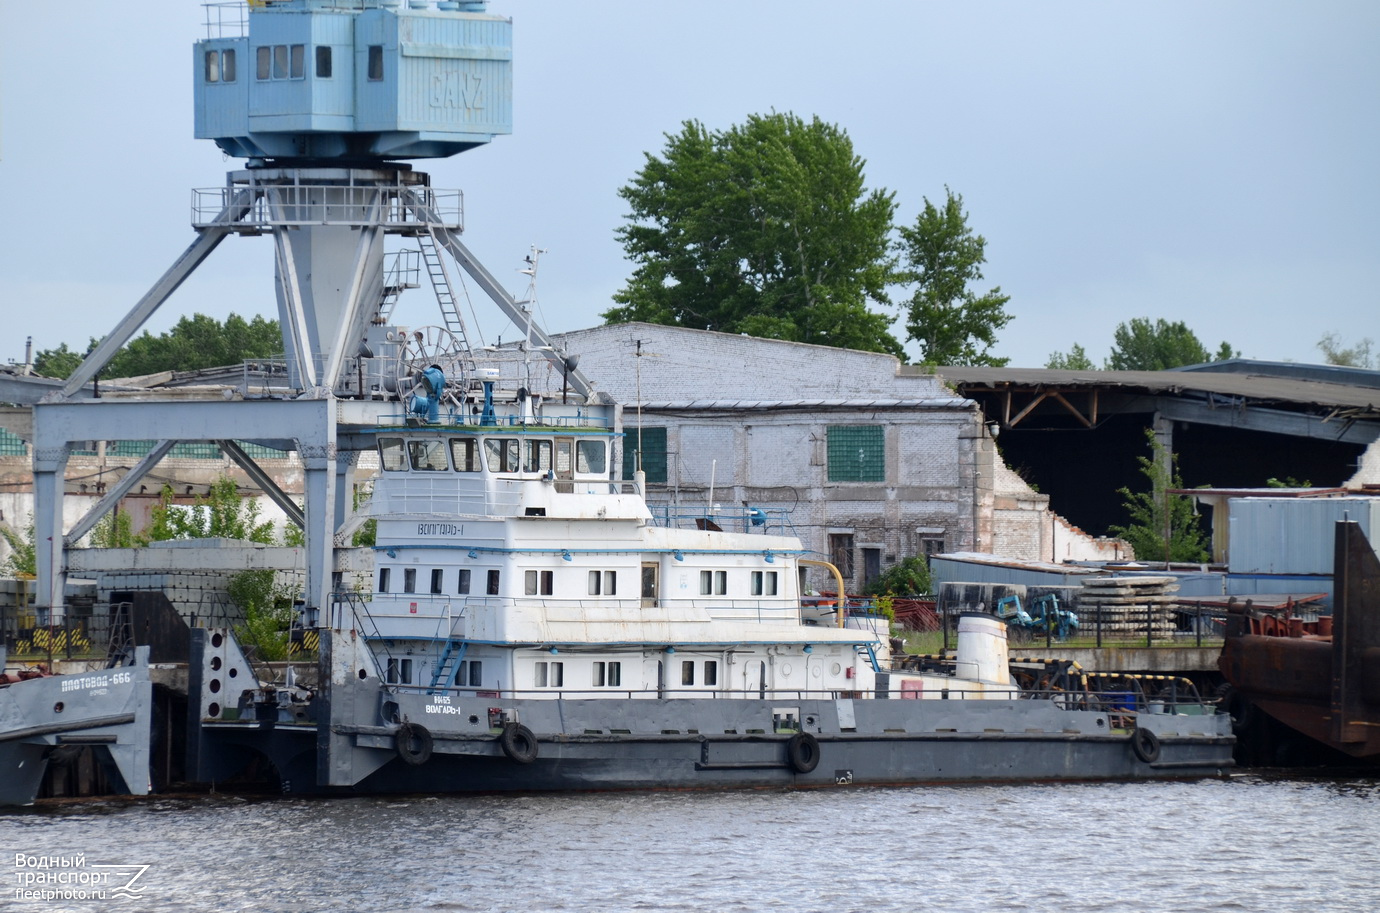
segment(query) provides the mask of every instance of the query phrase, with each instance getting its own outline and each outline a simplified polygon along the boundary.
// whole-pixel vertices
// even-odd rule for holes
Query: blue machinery
[[[451,156],[512,132],[512,41],[510,20],[489,14],[483,0],[254,0],[250,4],[208,3],[207,37],[194,45],[195,134],[248,161],[219,188],[195,193],[192,243],[72,374],[63,389],[34,408],[35,531],[38,544],[38,606],[62,618],[64,549],[118,503],[177,441],[216,441],[306,532],[308,608],[328,606],[334,540],[351,529],[353,474],[357,452],[373,445],[369,432],[392,407],[350,392],[348,380],[372,356],[395,291],[384,266],[386,235],[412,237],[420,244],[452,335],[462,336],[438,253],[442,248],[510,320],[527,329],[528,342],[568,378],[571,389],[588,398],[594,395],[584,377],[460,240],[459,194],[432,189],[429,177],[398,160]],[[78,394],[213,250],[230,234],[273,235],[276,297],[292,394],[280,400],[205,402],[83,401]],[[64,472],[74,441],[153,438],[161,442],[82,518],[63,541]],[[305,469],[306,509],[299,507],[235,444],[247,438],[298,451]],[[439,405],[440,391],[422,363],[421,395],[403,404],[428,420]]]

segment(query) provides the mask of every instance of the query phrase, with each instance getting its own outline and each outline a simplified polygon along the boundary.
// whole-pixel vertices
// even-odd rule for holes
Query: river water
[[[312,800],[216,797],[87,803],[0,813],[0,910],[32,911],[524,911],[944,911],[948,913],[1147,911],[1270,911],[1372,911],[1380,909],[1380,778],[1237,775],[1219,782],[865,788],[793,792],[663,793]],[[27,875],[93,872],[93,866],[149,866],[124,898],[16,898],[15,887]],[[16,855],[56,858],[52,867],[17,864]],[[70,880],[48,890],[75,890]]]

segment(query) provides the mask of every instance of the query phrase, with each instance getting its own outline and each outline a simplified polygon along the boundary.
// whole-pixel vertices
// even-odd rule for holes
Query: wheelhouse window
[[[408,447],[412,468],[418,471],[444,471],[449,468],[443,443],[438,440],[412,440],[408,442]]]
[[[611,662],[595,661],[593,665],[593,683],[595,687],[619,687],[621,683],[621,663],[616,661]]]
[[[317,78],[332,78],[332,48],[327,45],[320,45],[315,47],[315,74]]]
[[[582,440],[577,442],[576,455],[576,469],[577,473],[602,475],[607,473],[607,450],[606,443],[602,440]]]
[[[404,568],[403,593],[416,593],[416,568]]]
[[[379,45],[372,45],[368,47],[367,70],[367,78],[371,81],[381,81],[384,77],[384,70],[383,47]]]
[[[500,588],[500,571],[496,569],[488,570],[487,581],[487,595],[498,595]]]
[[[460,662],[455,675],[454,684],[461,687],[480,687],[482,683],[482,660],[468,660]]]
[[[703,685],[708,686],[713,686],[717,685],[717,661],[713,660],[704,661]]]
[[[525,573],[524,590],[526,595],[552,595],[554,583],[554,572],[547,570],[540,571],[528,569]]]
[[[552,441],[546,440],[525,440],[523,470],[525,472],[546,472],[552,470],[553,466],[552,457]]]
[[[383,567],[379,569],[378,580],[378,592],[383,593],[388,593],[390,585],[391,569],[387,567]]]
[[[695,662],[691,660],[682,661],[681,682],[682,686],[693,686],[695,683]]]
[[[379,443],[379,449],[382,468],[386,471],[405,471],[408,467],[402,438],[380,438]]]
[[[767,572],[759,571],[753,571],[751,577],[751,595],[757,596],[766,595],[776,595],[778,588],[777,576],[779,572],[771,571]]]
[[[458,575],[458,583],[457,592],[460,594],[469,594],[471,586],[471,571],[468,569],[460,569]]]
[[[477,440],[470,438],[450,439],[451,455],[455,470],[459,472],[479,472],[482,468],[479,455],[479,446]]]
[[[493,473],[504,472],[519,472],[519,440],[513,439],[485,438],[484,446],[488,470]]]
[[[443,588],[444,569],[431,569],[431,583],[430,592],[433,594],[442,594]]]

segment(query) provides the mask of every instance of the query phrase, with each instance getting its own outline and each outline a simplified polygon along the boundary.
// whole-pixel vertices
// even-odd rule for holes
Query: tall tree
[[[1109,533],[1125,540],[1133,547],[1137,560],[1199,563],[1209,560],[1209,540],[1195,511],[1192,499],[1186,495],[1169,493],[1169,489],[1183,489],[1183,482],[1177,467],[1177,457],[1167,453],[1152,431],[1147,428],[1146,435],[1151,451],[1151,457],[1138,457],[1142,472],[1149,483],[1149,491],[1135,491],[1125,488],[1118,490],[1130,520],[1126,526],[1110,526]]]
[[[256,316],[249,320],[231,312],[223,323],[200,313],[181,318],[168,332],[154,336],[147,331],[132,340],[114,356],[100,374],[104,377],[132,377],[168,371],[184,371],[235,364],[245,359],[266,358],[282,352],[282,341],[278,321]],[[63,342],[58,348],[39,351],[35,357],[35,372],[47,377],[66,378],[77,368],[85,356],[74,352]],[[98,341],[91,339],[88,353]]]
[[[1110,370],[1165,370],[1177,367],[1239,357],[1239,353],[1226,342],[1222,342],[1215,353],[1210,353],[1183,321],[1171,323],[1161,318],[1152,323],[1148,318],[1134,318],[1128,323],[1119,324],[1114,334],[1114,345],[1105,366]]]
[[[1010,359],[992,357],[987,352],[996,341],[996,333],[1013,319],[1004,309],[1009,299],[997,286],[980,296],[968,287],[983,278],[981,267],[985,261],[985,238],[970,229],[961,196],[946,188],[946,200],[941,210],[927,199],[913,227],[900,227],[900,244],[904,265],[899,277],[917,285],[907,307],[908,338],[920,344],[922,362],[933,364],[1005,366]]]
[[[863,163],[844,130],[815,118],[808,122],[793,114],[754,115],[726,131],[712,131],[697,121],[686,121],[678,134],[668,135],[661,156],[647,154],[643,168],[619,193],[632,210],[616,235],[636,269],[603,317],[610,323],[636,320],[900,354],[901,345],[889,330],[892,317],[869,310],[868,303],[890,304],[886,291],[895,267],[888,243],[894,209],[892,193],[864,188]]]
[[[1370,369],[1377,366],[1371,354],[1373,343],[1371,338],[1363,338],[1353,346],[1346,346],[1339,335],[1329,332],[1324,335],[1317,344],[1318,349],[1323,353],[1326,364]]]
[[[1096,370],[1096,367],[1080,344],[1075,342],[1068,353],[1058,352],[1052,353],[1045,366],[1048,369],[1081,370]]]

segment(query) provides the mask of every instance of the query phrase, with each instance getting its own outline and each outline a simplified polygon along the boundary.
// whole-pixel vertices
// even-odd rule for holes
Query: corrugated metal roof
[[[1065,389],[1117,387],[1155,393],[1211,393],[1239,397],[1257,402],[1269,401],[1364,409],[1380,412],[1380,390],[1369,387],[1274,376],[1266,373],[1215,373],[1208,371],[1083,371],[953,366],[936,368],[935,372],[949,382],[969,386],[984,386],[995,389],[1007,386],[1034,387],[1054,387]],[[920,366],[904,366],[901,373],[924,373]]]

